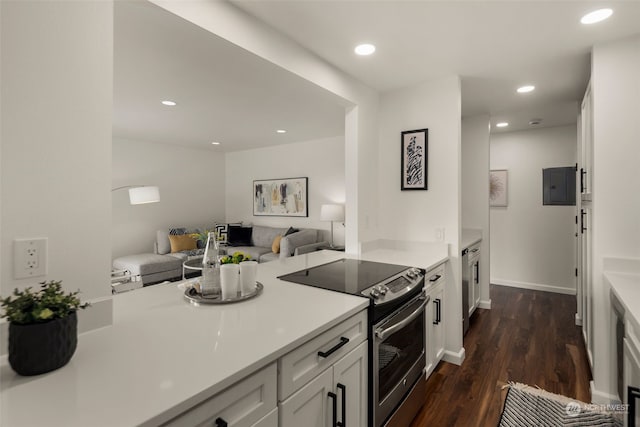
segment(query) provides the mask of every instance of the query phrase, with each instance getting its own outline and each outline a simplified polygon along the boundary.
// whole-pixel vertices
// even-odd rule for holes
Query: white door
[[[368,377],[368,352],[367,347],[368,343],[365,341],[335,364],[333,368],[333,389],[338,401],[337,408],[337,419],[343,426],[356,427],[367,427]]]

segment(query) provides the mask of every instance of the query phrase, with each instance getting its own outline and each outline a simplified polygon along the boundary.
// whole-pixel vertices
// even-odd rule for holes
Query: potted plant
[[[21,375],[35,375],[45,373],[62,367],[70,360],[74,353],[77,345],[77,310],[87,308],[89,303],[81,304],[77,296],[79,291],[66,293],[63,291],[61,281],[41,282],[41,289],[34,292],[30,286],[23,291],[15,289],[12,295],[0,300],[3,312],[0,316],[9,320],[9,362],[13,370]]]

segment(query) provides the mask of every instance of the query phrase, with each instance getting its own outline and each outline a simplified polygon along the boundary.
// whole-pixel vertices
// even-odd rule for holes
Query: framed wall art
[[[493,207],[504,207],[508,206],[508,201],[507,197],[508,193],[508,171],[506,170],[490,170],[490,184],[489,188],[490,206]]]
[[[253,216],[285,216],[308,217],[308,177],[293,178],[264,180],[253,180]]]
[[[428,129],[414,130],[401,132],[401,190],[427,190],[428,154]]]

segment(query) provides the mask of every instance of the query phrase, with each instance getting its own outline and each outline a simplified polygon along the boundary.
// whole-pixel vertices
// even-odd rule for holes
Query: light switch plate
[[[47,274],[47,238],[35,238],[31,239],[14,239],[14,279],[19,279],[43,276]]]

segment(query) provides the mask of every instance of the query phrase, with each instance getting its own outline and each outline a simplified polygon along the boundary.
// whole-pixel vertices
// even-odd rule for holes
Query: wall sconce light
[[[129,193],[130,204],[133,205],[145,204],[158,202],[160,201],[159,188],[156,186],[148,186],[131,185],[127,186],[123,186],[112,189],[111,192],[116,191],[122,189],[128,189]]]

